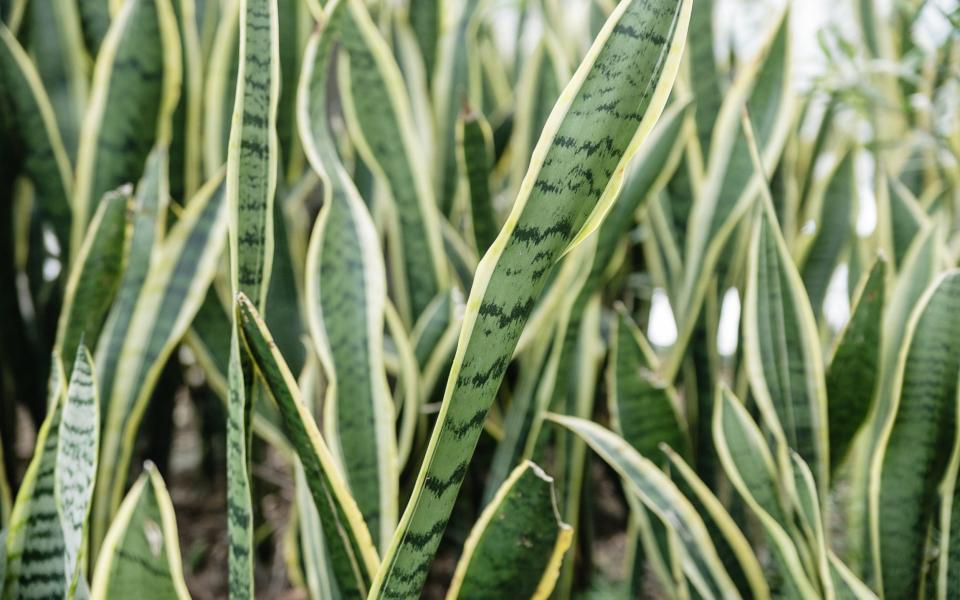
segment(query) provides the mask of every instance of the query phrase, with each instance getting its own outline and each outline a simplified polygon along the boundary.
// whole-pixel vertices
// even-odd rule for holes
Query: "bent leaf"
[[[312,416],[300,396],[297,384],[275,346],[264,324],[250,301],[241,294],[237,301],[238,323],[242,330],[247,350],[280,409],[284,428],[303,466],[306,482],[320,517],[326,546],[340,593],[346,598],[365,598],[370,587],[370,582],[377,568],[378,558],[369,533],[357,506],[338,470],[332,455],[323,440]]]

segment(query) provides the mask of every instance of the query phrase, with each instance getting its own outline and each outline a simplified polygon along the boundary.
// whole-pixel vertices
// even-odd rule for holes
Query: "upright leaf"
[[[110,28],[97,55],[88,107],[81,128],[73,201],[72,249],[79,246],[91,214],[95,213],[104,193],[118,186],[138,179],[155,140],[169,137],[169,117],[175,109],[180,90],[180,48],[175,15],[169,0],[132,0],[124,3],[110,23]]]
[[[6,537],[4,597],[30,599],[63,598],[67,589],[65,575],[65,544],[55,496],[56,482],[56,465],[61,418],[66,394],[64,374],[58,357],[53,357],[48,391],[47,416],[37,432],[34,454],[26,471],[15,501]]]
[[[831,472],[835,472],[843,461],[859,429],[866,421],[873,402],[879,377],[882,315],[885,303],[886,260],[879,258],[857,290],[850,319],[840,335],[829,364],[826,380],[828,404],[830,463]]]
[[[893,598],[909,596],[920,584],[928,527],[935,514],[936,488],[945,473],[957,426],[956,400],[960,355],[960,271],[951,271],[941,276],[927,290],[912,313],[900,358],[892,405],[871,463],[870,492],[871,522],[875,565],[885,597]]]
[[[660,115],[677,68],[691,3],[668,0],[655,4],[626,0],[613,13],[550,116],[512,212],[481,264],[473,283],[459,343],[436,426],[409,504],[374,585],[373,596],[418,596],[445,526],[487,413],[527,319],[546,281],[544,277],[557,259],[596,229],[620,190],[625,167]]]
[[[147,600],[176,598],[180,600],[190,600],[184,579],[174,509],[165,485],[155,466],[147,462],[142,473],[124,500],[107,534],[95,568],[90,597],[94,600],[105,600],[110,598],[135,597]]]
[[[773,432],[778,442],[787,444],[811,464],[818,484],[823,491],[829,478],[828,430],[825,378],[819,338],[812,311],[801,280],[781,233],[770,203],[766,201],[758,212],[753,226],[743,321],[745,358],[752,391],[767,427]]]
[[[103,434],[93,520],[94,549],[98,547],[123,497],[128,481],[118,473],[127,473],[143,415],[163,367],[198,311],[213,277],[226,240],[226,211],[221,174],[201,189],[188,205],[157,251],[146,275],[117,354],[102,353],[106,364],[114,365],[112,382],[100,386],[111,394],[104,397]]]
[[[78,348],[60,420],[55,474],[55,495],[64,544],[64,568],[66,596],[72,598],[79,580],[86,580],[82,572],[86,551],[87,521],[93,495],[99,440],[99,407],[92,358],[82,342]]]
[[[788,597],[803,598],[815,597],[819,594],[805,571],[795,540],[792,522],[793,515],[787,503],[779,476],[778,468],[760,430],[741,404],[727,388],[719,388],[714,404],[713,425],[714,441],[720,461],[731,482],[752,512],[758,517],[769,541],[778,570],[784,581],[784,591]]]
[[[485,253],[497,235],[499,227],[494,209],[490,183],[490,177],[493,166],[493,142],[490,127],[483,115],[473,110],[461,116],[458,122],[458,150],[462,169],[466,175],[469,192],[470,220],[475,246],[479,254]]]
[[[494,599],[507,597],[547,599],[555,584],[562,557],[570,546],[573,530],[560,519],[554,495],[553,479],[532,462],[526,461],[513,471],[481,514],[467,539],[446,598]]]
[[[225,191],[229,213],[229,239],[232,295],[244,293],[263,311],[268,293],[274,247],[273,205],[277,182],[278,146],[276,127],[280,85],[278,0],[239,0],[239,63],[227,155]],[[241,356],[238,326],[234,315],[227,378],[229,387],[227,437],[227,460],[229,559],[229,584],[231,598],[252,598],[254,594],[253,517],[249,470],[250,414],[256,388],[248,362]]]
[[[68,279],[58,324],[55,351],[60,356],[75,356],[81,339],[92,346],[97,342],[101,329],[118,287],[130,247],[130,233],[129,208],[131,188],[125,187],[105,195],[92,221],[74,262]]]
[[[397,450],[394,423],[394,410],[386,380],[382,346],[386,292],[385,271],[373,220],[339,159],[327,118],[327,78],[333,47],[354,0],[347,0],[327,6],[327,27],[312,37],[307,49],[299,93],[301,135],[310,164],[324,182],[324,204],[311,236],[306,269],[307,314],[311,335],[329,380],[326,392],[324,425],[335,454],[342,464],[345,477],[378,546],[383,548],[396,527],[398,495]]]
[[[448,285],[439,220],[440,216],[429,175],[422,162],[425,152],[416,134],[411,106],[398,66],[387,43],[379,33],[361,0],[345,0],[339,25],[345,57],[340,63],[340,87],[347,124],[363,160],[386,185],[395,206],[398,244],[392,251],[397,255],[392,269],[396,303],[406,322],[411,323],[421,314],[428,303]]]
[[[63,249],[68,248],[70,239],[70,195],[72,191],[72,174],[69,159],[63,144],[53,108],[34,65],[11,31],[0,23],[0,122],[13,129],[16,155],[21,157],[23,171],[33,184],[41,218],[50,223]]]

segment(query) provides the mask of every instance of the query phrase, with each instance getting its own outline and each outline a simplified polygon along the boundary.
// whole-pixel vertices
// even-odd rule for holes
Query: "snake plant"
[[[255,598],[290,593],[315,600],[554,598],[952,598],[960,595],[960,547],[951,536],[960,516],[960,10],[955,3],[853,1],[851,23],[821,27],[814,76],[802,67],[801,3],[683,0],[0,0],[0,598]],[[190,502],[188,437],[199,448],[214,509],[216,548],[198,545]]]

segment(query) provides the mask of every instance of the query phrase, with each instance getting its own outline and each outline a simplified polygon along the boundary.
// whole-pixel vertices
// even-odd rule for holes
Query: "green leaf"
[[[92,357],[82,341],[78,348],[60,419],[55,471],[55,496],[64,546],[64,573],[67,598],[73,598],[79,581],[84,580],[83,567],[85,563],[87,522],[92,500],[96,473],[99,438],[99,406]]]
[[[276,191],[279,153],[276,128],[280,86],[279,26],[277,0],[239,0],[239,25],[238,68],[227,155],[225,191],[229,217],[230,280],[232,295],[243,293],[264,310],[268,292],[274,251],[273,203]],[[231,598],[252,598],[254,594],[254,551],[253,510],[249,476],[250,422],[251,408],[261,388],[255,385],[252,371],[240,349],[238,325],[234,315],[227,375],[228,386],[227,465],[229,560],[229,585]]]
[[[422,55],[423,66],[428,79],[432,77],[438,56],[438,48],[443,26],[442,20],[444,15],[443,4],[440,0],[410,0],[407,18],[415,36],[416,44]]]
[[[97,56],[101,46],[104,41],[111,23],[110,0],[78,0],[77,6],[79,10],[85,44],[91,56]]]
[[[126,477],[117,474],[127,473],[143,415],[163,367],[200,308],[214,274],[225,243],[227,222],[221,172],[220,176],[206,184],[191,201],[157,250],[143,283],[116,356],[108,348],[97,354],[107,364],[114,365],[112,382],[100,387],[111,395],[102,397],[104,406],[102,447],[93,518],[93,548],[98,547],[126,489]]]
[[[562,558],[570,545],[574,529],[562,522],[555,501],[553,479],[532,462],[526,461],[516,467],[478,518],[467,539],[447,594],[446,598],[494,599],[508,597],[546,599],[554,588]]]
[[[889,178],[885,189],[880,193],[880,203],[886,198],[889,208],[885,212],[882,205],[879,212],[882,217],[882,224],[889,227],[890,243],[893,252],[894,264],[900,269],[904,269],[904,258],[913,241],[929,222],[929,219],[912,193],[895,178]]]
[[[480,264],[472,286],[457,351],[433,436],[409,503],[374,586],[373,596],[418,596],[491,403],[503,377],[526,320],[546,282],[545,275],[561,255],[577,245],[598,227],[621,187],[626,166],[659,117],[678,66],[691,3],[672,0],[651,4],[632,0],[621,4],[611,17],[551,114],[509,218]]]
[[[817,229],[815,237],[803,263],[802,277],[815,315],[820,315],[829,282],[844,248],[854,233],[855,203],[856,184],[854,166],[854,153],[848,152],[835,169],[820,200],[820,211],[815,221]]]
[[[714,24],[714,0],[703,0],[696,3],[693,10],[688,37],[690,70],[690,79],[696,104],[695,115],[696,128],[701,154],[704,159],[710,154],[711,135],[723,100],[721,76],[716,66]]]
[[[105,192],[137,179],[144,168],[144,163],[155,141],[167,142],[170,135],[170,118],[176,106],[180,91],[180,48],[175,15],[168,0],[131,0],[124,3],[114,18],[97,56],[88,106],[81,128],[73,202],[74,217],[71,248],[75,250],[79,245],[91,214],[95,212]]]
[[[658,380],[656,373],[659,361],[641,332],[621,307],[618,312],[612,331],[607,376],[608,404],[614,429],[644,457],[653,460],[658,455],[660,445],[665,444],[683,455],[689,455],[690,444],[684,420],[680,412],[680,399],[673,387]]]
[[[830,571],[836,600],[875,600],[878,596],[865,584],[845,565],[831,552],[829,557],[830,563]]]
[[[420,160],[425,151],[416,133],[411,106],[400,71],[386,42],[377,30],[361,0],[344,0],[344,9],[338,12],[340,21],[327,26],[338,28],[345,55],[339,64],[339,87],[348,129],[364,162],[385,186],[393,200],[398,240],[397,247],[391,249],[394,261],[391,268],[395,302],[406,323],[412,323],[436,295],[447,287],[447,275],[439,222],[440,216],[428,173]]]
[[[63,598],[67,589],[65,576],[64,541],[55,495],[56,481],[56,465],[61,418],[66,395],[65,378],[59,359],[54,356],[52,363],[47,406],[47,416],[38,430],[34,453],[20,486],[12,512],[6,538],[6,555],[4,597],[30,599]]]
[[[136,597],[145,600],[177,598],[183,600],[190,598],[184,579],[174,509],[165,485],[155,466],[148,462],[140,476],[125,498],[106,536],[95,568],[90,597],[94,600],[113,598]]]
[[[740,570],[751,594],[755,598],[769,598],[770,591],[760,564],[748,540],[726,508],[681,456],[668,446],[662,445],[661,448],[670,461],[671,468],[675,470],[686,487],[691,491],[687,495],[705,522],[721,555],[728,572],[734,575],[733,567]],[[736,562],[736,566],[730,564],[727,558],[727,550]],[[748,590],[741,588],[745,595]]]
[[[89,83],[89,67],[82,34],[78,3],[53,0],[35,0],[30,3],[29,17],[31,53],[41,80],[49,96],[66,153],[71,158],[75,158],[79,142],[79,130],[87,99]],[[62,248],[69,247],[69,229],[62,239]]]
[[[146,281],[151,262],[159,252],[164,232],[169,195],[167,150],[163,147],[156,147],[148,158],[144,173],[138,185],[133,201],[132,232],[130,236],[130,249],[116,295],[96,347],[96,359],[101,407],[101,415],[107,416],[121,350],[129,328],[137,302]]]
[[[474,109],[458,118],[457,131],[458,149],[460,165],[466,175],[469,192],[470,220],[475,246],[479,254],[485,253],[499,232],[499,227],[493,204],[490,177],[493,167],[493,139],[490,127],[483,115]]]
[[[941,276],[928,288],[912,313],[899,360],[898,375],[894,383],[893,402],[871,462],[870,487],[871,524],[875,563],[885,598],[906,597],[919,587],[928,527],[935,513],[936,488],[945,473],[956,428],[957,379],[960,372],[960,313],[957,309],[960,296],[960,271],[951,271]]]
[[[432,101],[435,115],[436,133],[435,157],[438,157],[435,178],[437,182],[437,198],[442,215],[450,216],[454,208],[460,177],[456,156],[456,121],[465,98],[473,106],[482,106],[480,83],[481,73],[476,43],[477,15],[484,0],[464,0],[449,6],[449,15],[442,9],[441,36],[438,42],[438,57],[431,81]]]
[[[93,219],[74,261],[68,278],[62,307],[59,318],[55,348],[55,353],[61,356],[75,356],[81,339],[94,348],[98,340],[103,324],[120,283],[131,241],[130,212],[131,188],[126,186],[118,190],[105,194]]]
[[[642,457],[623,439],[593,422],[578,418],[550,415],[550,420],[576,433],[608,464],[617,472],[629,492],[634,495],[669,528],[673,529],[678,537],[684,572],[695,586],[700,594],[706,597],[737,597],[737,590],[724,569],[704,523],[691,504],[670,479],[650,461]]]
[[[13,128],[16,149],[21,157],[23,171],[32,183],[41,218],[50,223],[64,251],[69,247],[70,233],[70,196],[72,192],[72,174],[69,160],[61,138],[53,108],[34,65],[15,37],[5,25],[0,24],[0,120]]]
[[[776,565],[784,581],[784,591],[789,597],[802,598],[818,597],[818,592],[804,570],[803,562],[792,535],[792,512],[788,508],[779,477],[777,466],[760,430],[737,398],[726,387],[719,387],[714,403],[713,424],[714,441],[718,456],[729,479],[752,512],[758,517],[769,541]]]
[[[265,326],[250,301],[241,294],[237,300],[238,319],[248,351],[271,394],[279,406],[285,430],[303,466],[306,480],[322,523],[325,543],[340,592],[346,598],[365,598],[377,566],[378,558],[369,533],[356,504],[339,473],[332,454],[323,440],[313,418],[300,395],[296,382],[274,345]]]
[[[306,269],[307,312],[310,332],[329,381],[326,393],[324,425],[326,434],[377,545],[384,548],[396,525],[399,480],[393,406],[386,379],[382,345],[386,296],[386,277],[375,226],[367,209],[339,159],[326,115],[326,78],[338,29],[349,17],[350,4],[337,3],[327,7],[328,28],[310,38],[300,88],[300,128],[309,162],[324,182],[324,204],[311,236]]]
[[[879,258],[865,276],[856,293],[850,318],[838,340],[829,363],[826,379],[828,404],[830,461],[831,472],[835,472],[846,456],[858,431],[865,423],[872,405],[879,377],[882,317],[885,301],[886,260]]]
[[[829,479],[826,386],[819,337],[812,311],[801,280],[784,240],[769,202],[764,202],[753,224],[744,308],[743,326],[745,359],[752,392],[767,428],[773,433],[778,444],[786,444],[801,455],[812,467],[818,485],[824,490]]]
[[[662,368],[665,379],[673,380],[686,353],[687,345],[698,319],[708,286],[727,243],[741,219],[745,215],[764,184],[763,177],[753,166],[741,120],[742,111],[746,108],[755,129],[765,173],[771,173],[781,154],[793,117],[794,98],[790,89],[792,62],[790,58],[789,9],[785,9],[755,57],[738,69],[737,77],[727,90],[715,123],[705,174],[687,222],[683,276],[674,310],[678,320],[678,337]]]

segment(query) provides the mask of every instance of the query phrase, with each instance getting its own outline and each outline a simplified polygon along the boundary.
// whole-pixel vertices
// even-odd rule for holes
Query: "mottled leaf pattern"
[[[467,540],[446,598],[496,599],[505,597],[548,598],[557,576],[560,560],[570,545],[573,530],[560,520],[554,496],[553,480],[536,465],[528,461],[518,466],[506,480],[478,520]]]

